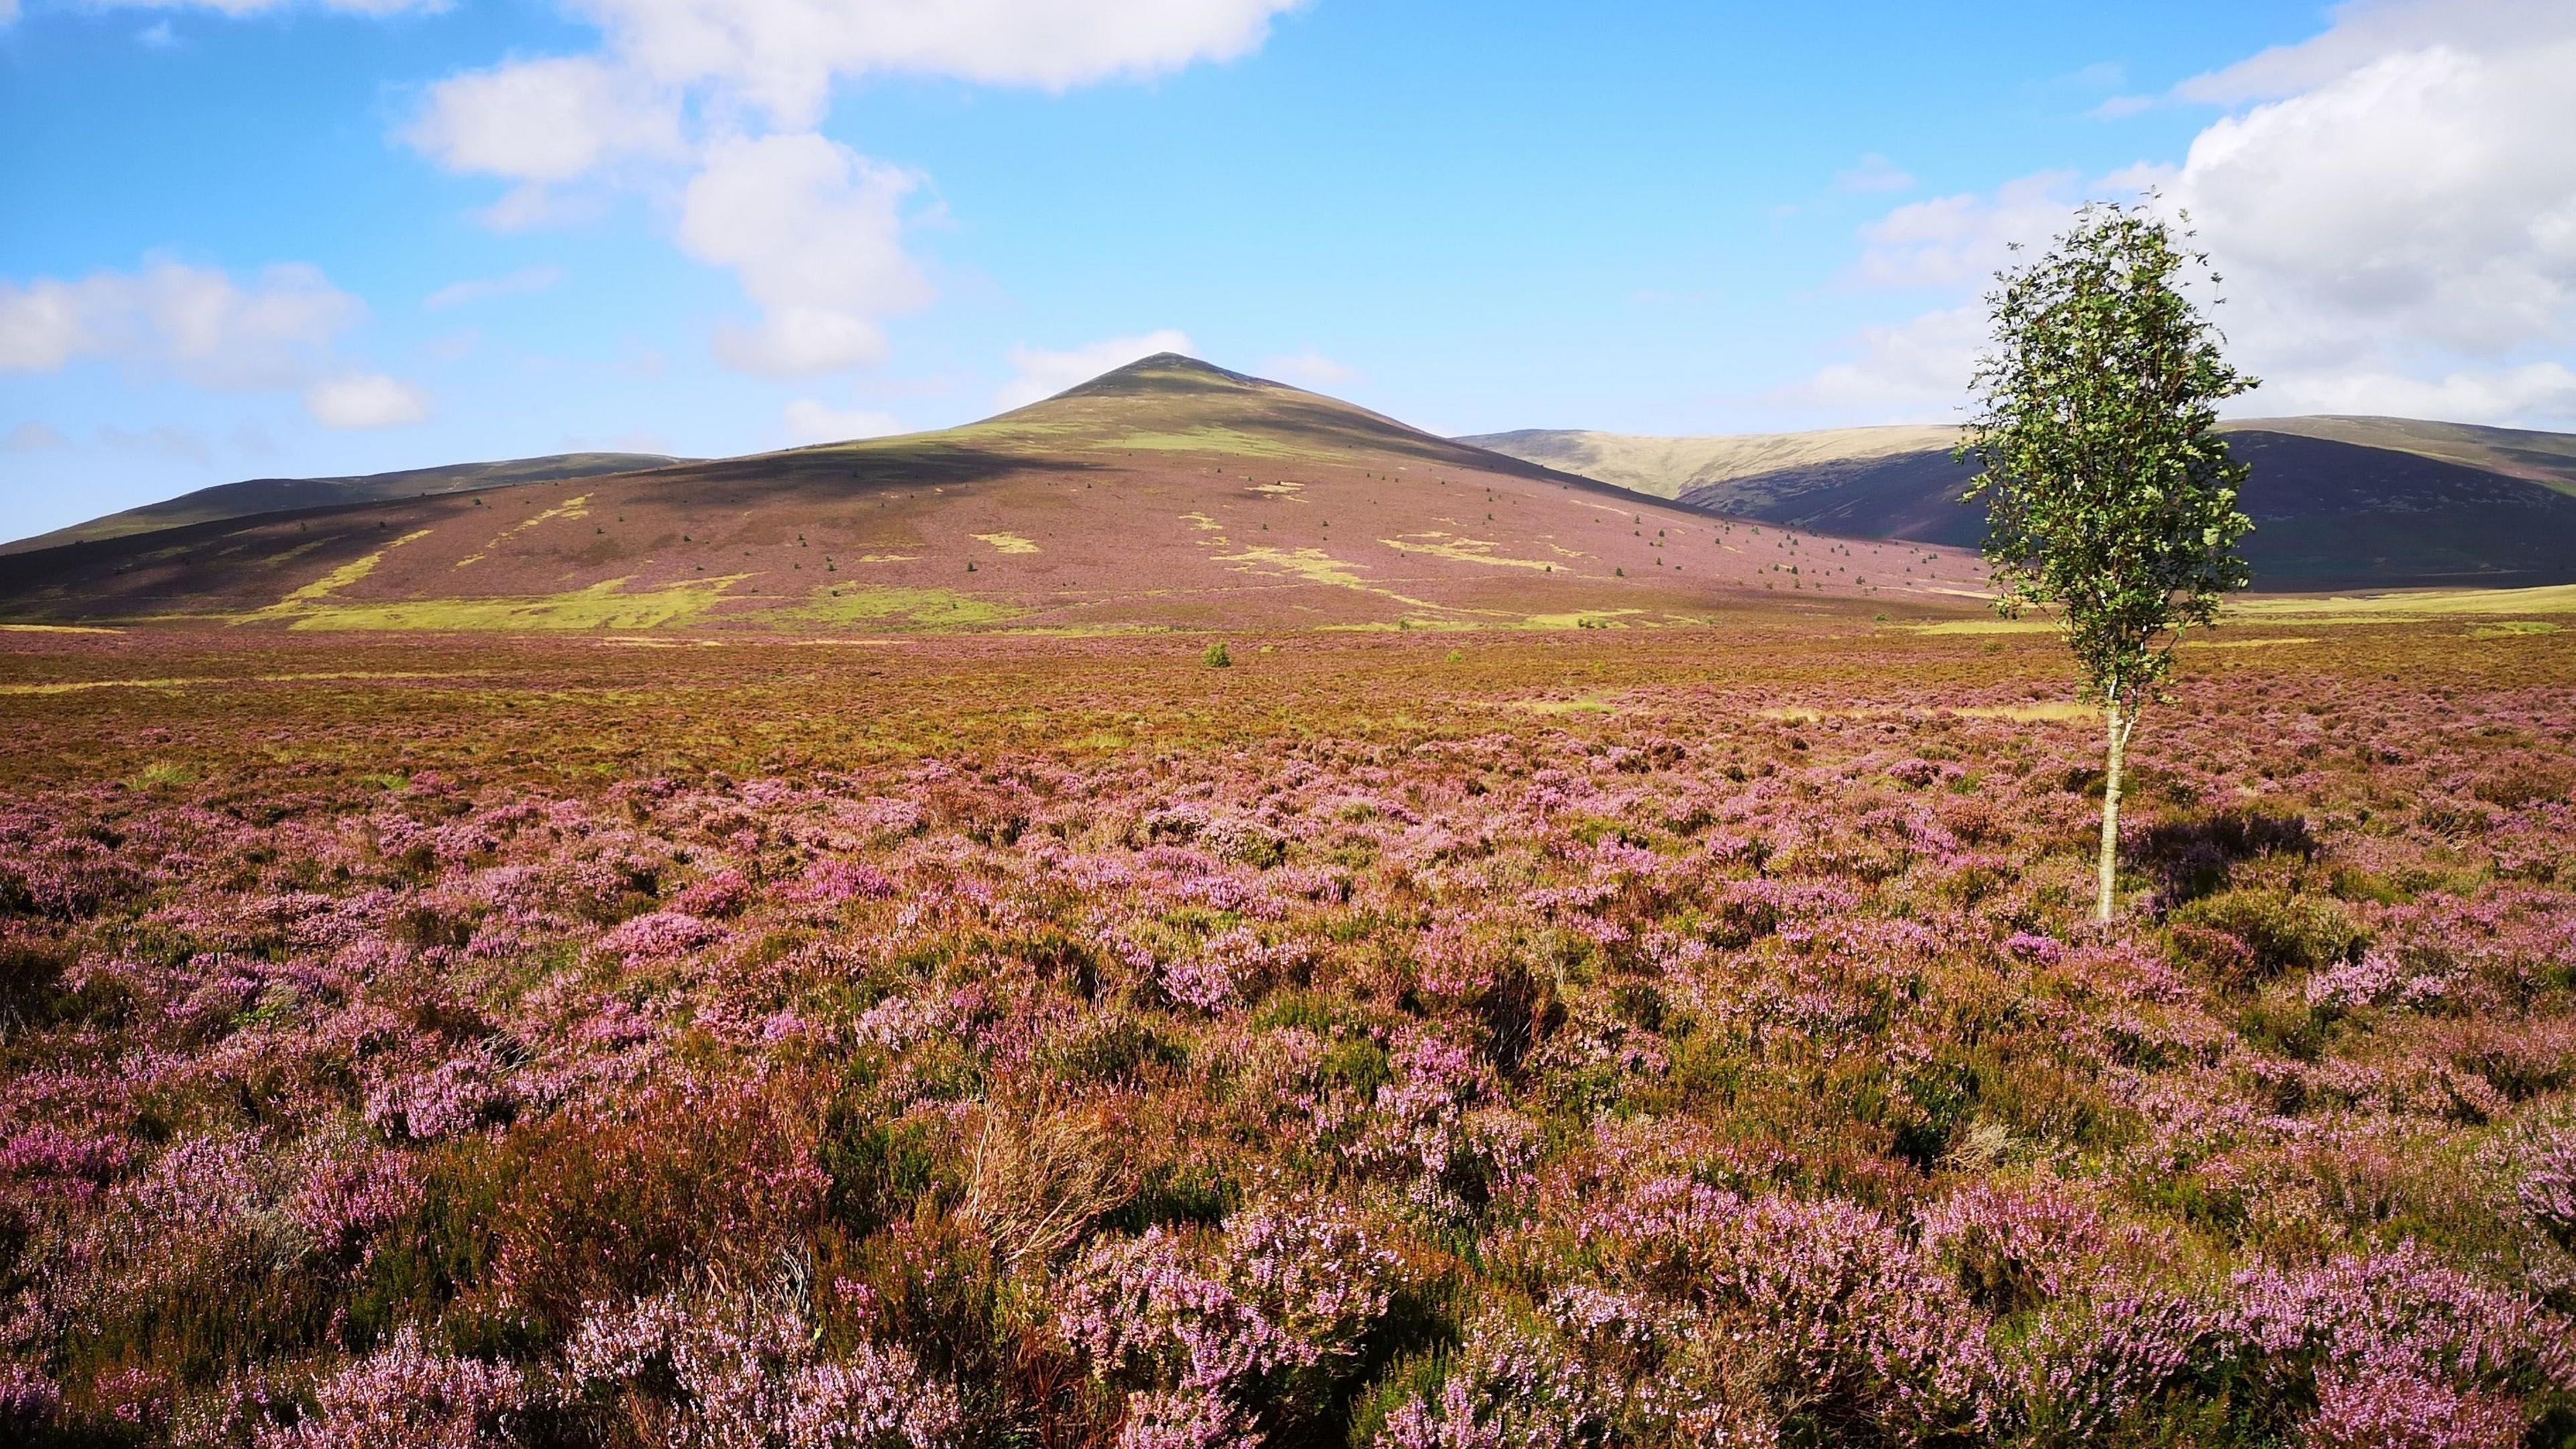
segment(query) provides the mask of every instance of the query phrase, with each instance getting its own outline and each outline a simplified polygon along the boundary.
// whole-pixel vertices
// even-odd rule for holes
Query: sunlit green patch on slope
[[[703,620],[746,575],[728,575],[633,592],[626,591],[627,579],[612,579],[578,590],[553,595],[474,598],[450,598],[362,603],[313,602],[283,613],[278,605],[247,618],[266,620],[286,618],[295,630],[463,632],[518,631],[638,630],[685,626]]]
[[[818,588],[801,607],[769,611],[756,617],[760,623],[788,626],[898,625],[922,629],[969,628],[1004,623],[1026,614],[1023,608],[946,589],[840,585]]]

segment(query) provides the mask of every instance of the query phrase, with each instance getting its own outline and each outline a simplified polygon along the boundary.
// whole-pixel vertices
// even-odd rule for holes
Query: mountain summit
[[[954,436],[1040,448],[1084,447],[1134,451],[1202,448],[1247,457],[1334,459],[1361,453],[1381,453],[1450,466],[1564,479],[1556,470],[1420,430],[1343,400],[1169,352],[1142,358],[1025,407],[957,430]]]

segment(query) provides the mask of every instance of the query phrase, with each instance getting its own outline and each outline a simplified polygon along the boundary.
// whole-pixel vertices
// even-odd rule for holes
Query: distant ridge
[[[2321,416],[2233,421],[2223,425],[2234,449],[2253,468],[2244,503],[2257,528],[2244,544],[2258,590],[2537,585],[2576,582],[2576,435],[2374,417]],[[1951,459],[1957,428],[1925,426],[1845,429],[1796,434],[1699,437],[1649,437],[1560,430],[1530,430],[1460,439],[1710,512],[1859,537],[1909,540],[1971,549],[1983,539],[1982,513],[1957,502],[1973,471]]]
[[[117,512],[40,535],[0,544],[0,554],[28,552],[70,543],[108,539],[180,526],[270,513],[638,471],[690,460],[655,454],[588,452],[499,461],[448,465],[366,475],[312,478],[260,478],[208,487],[178,497]]]
[[[1139,360],[1028,406],[956,428],[456,494],[432,492],[192,522],[0,556],[0,622],[198,624],[309,630],[631,630],[671,627],[832,633],[970,629],[1426,629],[1650,627],[1698,623],[1752,601],[1810,610],[1843,604],[1943,616],[1974,607],[1985,576],[1977,559],[1911,544],[1847,544],[1723,522],[1570,473],[1428,433],[1339,399],[1169,353]]]

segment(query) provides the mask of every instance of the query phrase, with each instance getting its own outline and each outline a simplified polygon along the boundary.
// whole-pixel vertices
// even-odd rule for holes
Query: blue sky
[[[351,472],[596,447],[715,454],[968,420],[1161,344],[1331,391],[1444,432],[1551,426],[1678,434],[1946,418],[1979,325],[1973,298],[2010,241],[2044,239],[2079,199],[2154,187],[2196,216],[2230,278],[2227,326],[2268,386],[2254,411],[2377,411],[2535,425],[2576,424],[2576,110],[2576,20],[2563,0],[2170,3],[1429,5],[1341,0],[964,0],[929,8],[900,0],[227,0],[222,4],[0,0],[0,537],[243,476]]]

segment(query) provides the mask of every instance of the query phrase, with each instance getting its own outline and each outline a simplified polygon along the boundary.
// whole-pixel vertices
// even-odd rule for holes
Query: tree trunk
[[[2108,925],[2112,919],[2116,867],[2118,819],[2125,747],[2128,736],[2118,704],[2106,705],[2107,743],[2107,766],[2097,873],[2097,923]],[[2134,728],[2134,714],[2129,723]]]

